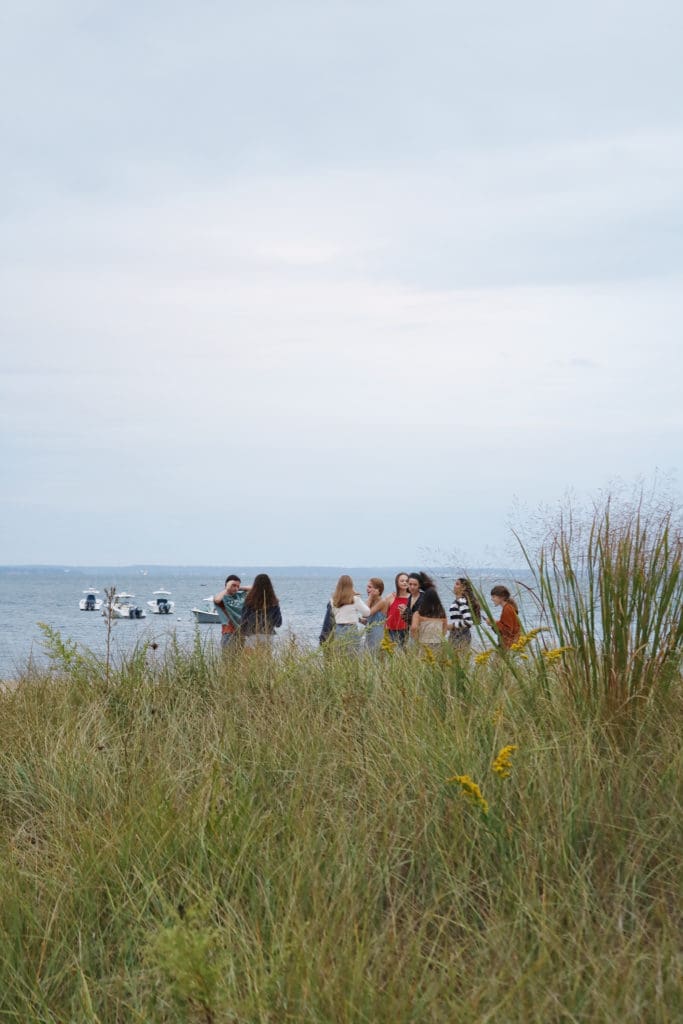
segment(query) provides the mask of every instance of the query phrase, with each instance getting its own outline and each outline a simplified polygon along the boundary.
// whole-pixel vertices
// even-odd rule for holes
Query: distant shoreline
[[[226,562],[212,565],[138,564],[125,565],[87,564],[78,565],[62,564],[0,564],[0,572],[105,572],[165,573],[174,572],[221,573],[229,569],[247,574],[267,571],[275,575],[299,575],[310,574],[322,576],[366,571],[370,569],[393,574],[403,569],[425,568],[438,575],[450,575],[463,572],[462,566],[435,566],[430,563],[398,563],[390,565],[377,565],[373,563],[362,565],[339,564],[335,565],[248,565],[238,562]],[[467,568],[468,573],[489,575],[497,573],[528,573],[528,567],[476,566]]]

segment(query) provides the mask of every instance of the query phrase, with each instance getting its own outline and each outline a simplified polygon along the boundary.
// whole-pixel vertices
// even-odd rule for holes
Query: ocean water
[[[112,650],[116,656],[130,650],[142,640],[155,640],[163,649],[173,634],[182,646],[191,646],[198,630],[205,643],[219,645],[220,629],[215,625],[197,625],[191,612],[192,607],[202,607],[202,599],[221,590],[227,572],[237,572],[247,584],[259,570],[269,572],[281,604],[283,618],[282,637],[294,636],[303,646],[316,646],[327,602],[341,572],[350,572],[360,593],[365,597],[365,585],[370,576],[383,577],[388,591],[392,590],[395,575],[401,568],[358,567],[351,569],[306,567],[250,569],[238,566],[233,569],[197,567],[155,567],[147,569],[94,567],[86,568],[0,567],[0,679],[11,680],[19,676],[31,659],[39,665],[48,664],[39,623],[44,622],[81,646],[103,656],[106,649],[106,619],[98,612],[81,612],[78,605],[86,588],[95,587],[104,598],[104,588],[115,585],[118,592],[124,591],[135,595],[135,602],[149,613],[144,620],[116,620],[112,634]],[[146,604],[160,587],[169,590],[175,605],[174,614],[166,616],[152,615]],[[521,575],[501,572],[497,575],[472,576],[482,589],[501,582],[517,595],[513,580]],[[453,575],[443,573],[436,581],[444,606],[450,604]],[[524,600],[520,608],[525,625],[535,609],[529,607],[526,618]]]

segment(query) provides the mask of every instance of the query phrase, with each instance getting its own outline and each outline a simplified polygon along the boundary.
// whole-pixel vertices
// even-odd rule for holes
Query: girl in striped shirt
[[[471,645],[471,627],[480,621],[481,609],[476,597],[471,582],[466,578],[462,577],[455,580],[453,591],[455,600],[450,606],[448,615],[449,629],[448,638],[455,648],[466,649]]]

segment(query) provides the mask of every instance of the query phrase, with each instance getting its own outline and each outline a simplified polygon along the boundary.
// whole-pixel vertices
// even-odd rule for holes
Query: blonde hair
[[[354,603],[355,591],[352,578],[348,575],[340,576],[333,594],[331,600],[333,607],[338,608]]]

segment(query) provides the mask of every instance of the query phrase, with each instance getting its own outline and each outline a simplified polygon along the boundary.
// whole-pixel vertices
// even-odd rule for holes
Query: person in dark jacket
[[[251,648],[264,645],[271,645],[277,629],[282,626],[282,616],[279,602],[274,590],[272,582],[267,574],[258,574],[255,578],[251,588],[245,599],[239,628],[241,637],[246,647]]]
[[[335,623],[331,601],[328,601],[319,639],[320,646],[322,645],[334,634]]]
[[[424,592],[428,589],[435,587],[434,582],[428,574],[424,572],[416,571],[408,574],[408,601],[404,608],[401,609],[401,615],[406,625],[408,630],[410,630],[413,614],[419,610],[419,604]]]

